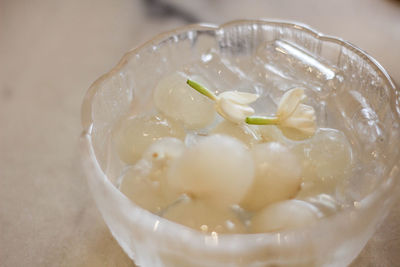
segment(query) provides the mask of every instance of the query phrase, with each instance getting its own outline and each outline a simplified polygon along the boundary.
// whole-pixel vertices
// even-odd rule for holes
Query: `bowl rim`
[[[252,20],[243,19],[239,20],[235,20],[219,25],[207,23],[203,23],[191,24],[160,33],[148,41],[131,49],[123,55],[119,62],[108,72],[102,75],[92,83],[85,94],[81,110],[81,121],[84,131],[88,131],[92,122],[90,114],[91,114],[91,106],[90,104],[97,90],[103,82],[123,68],[126,63],[140,50],[148,46],[157,44],[168,37],[183,32],[194,30],[215,31],[238,24],[268,24],[274,26],[279,26],[290,27],[307,32],[317,39],[330,42],[336,43],[351,50],[370,63],[371,66],[384,78],[385,82],[390,86],[393,91],[396,91],[396,85],[389,74],[378,61],[365,51],[349,42],[344,40],[341,38],[321,33],[306,24],[287,20],[261,19]],[[400,105],[400,99],[398,99],[396,104]],[[398,113],[400,113],[400,109],[399,107]],[[400,92],[398,97],[400,98]]]
[[[114,187],[110,190],[116,191],[122,197],[131,201],[111,183],[101,169],[99,163],[96,158],[92,144],[91,135],[92,130],[91,105],[93,98],[103,82],[120,71],[135,54],[144,48],[150,46],[157,44],[169,37],[175,35],[192,30],[199,31],[217,31],[227,27],[242,24],[254,25],[255,24],[289,27],[309,33],[315,38],[324,41],[336,43],[351,50],[369,63],[380,76],[384,79],[384,83],[390,86],[391,91],[395,93],[396,100],[395,105],[391,110],[395,111],[396,120],[399,121],[400,105],[400,93],[396,91],[396,87],[389,74],[377,60],[361,49],[347,41],[340,38],[320,33],[309,26],[302,23],[283,20],[258,19],[254,20],[235,20],[219,25],[203,23],[186,25],[157,35],[148,41],[126,52],[116,66],[93,82],[85,94],[81,109],[81,118],[83,129],[81,139],[84,144],[81,153],[86,159],[86,166],[89,160],[90,166],[96,168],[96,176],[100,177],[102,182]],[[312,228],[309,226],[295,230],[289,230],[280,232],[249,234],[227,234],[218,236],[218,246],[210,246],[204,243],[205,234],[162,218],[138,206],[131,202],[134,208],[145,212],[140,213],[145,216],[144,220],[150,220],[155,223],[158,221],[163,221],[163,228],[168,228],[168,236],[175,239],[178,235],[183,242],[189,242],[197,249],[201,248],[210,252],[221,250],[233,252],[243,251],[244,246],[248,252],[260,246],[275,244],[282,241],[285,236],[292,240],[300,243],[307,238],[307,232],[302,230]],[[360,211],[360,202],[357,205],[347,208],[328,218],[321,219],[311,226],[316,227],[321,226],[326,219],[333,220],[338,220],[349,212]],[[366,197],[364,203],[367,205],[376,202],[383,195],[382,188],[388,190],[393,187],[393,180],[388,183],[382,183],[377,191],[382,194],[372,194]],[[143,223],[141,226],[152,229],[154,224],[148,223],[147,227]],[[300,238],[296,241],[293,237],[292,234]],[[399,171],[398,169],[394,171],[397,176]],[[185,234],[182,237],[182,230]]]

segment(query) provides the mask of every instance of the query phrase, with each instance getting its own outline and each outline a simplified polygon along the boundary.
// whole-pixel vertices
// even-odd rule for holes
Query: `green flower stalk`
[[[286,92],[282,97],[278,106],[276,116],[272,117],[264,117],[260,116],[248,117],[246,119],[246,123],[250,124],[265,125],[277,125],[285,134],[285,132],[294,130],[304,136],[311,136],[315,133],[316,129],[316,122],[315,111],[313,107],[301,103],[305,98],[304,90],[300,88],[295,88]]]
[[[258,99],[259,95],[244,92],[234,91],[226,91],[218,95],[215,94],[203,86],[191,80],[187,80],[188,85],[200,93],[215,101],[215,109],[221,116],[230,121],[236,123],[244,123],[258,125],[276,125],[282,130],[285,135],[290,135],[291,130],[297,132],[300,136],[307,137],[312,136],[316,130],[316,120],[314,108],[308,105],[303,104],[302,102],[305,98],[304,90],[300,88],[295,88],[288,91],[282,96],[275,116],[252,116],[255,111],[249,105]]]
[[[217,96],[212,92],[206,88],[195,82],[187,79],[187,84],[200,93],[206,96],[215,102],[215,108],[218,113],[223,117],[228,120],[235,123],[243,123],[247,117],[254,114],[254,109],[247,105],[255,101],[256,101],[259,96],[257,94],[253,94],[244,92],[234,91],[227,91],[223,92]]]

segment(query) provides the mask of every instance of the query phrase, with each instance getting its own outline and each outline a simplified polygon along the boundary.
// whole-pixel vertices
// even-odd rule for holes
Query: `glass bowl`
[[[112,70],[95,81],[86,94],[82,107],[83,132],[81,142],[82,157],[90,188],[99,209],[112,234],[127,254],[138,266],[346,266],[357,256],[387,214],[396,199],[395,191],[399,189],[399,122],[400,102],[399,94],[386,71],[370,56],[358,48],[340,39],[323,35],[301,24],[278,21],[252,20],[240,20],[219,26],[201,24],[191,25],[161,34],[139,47],[128,52]],[[278,40],[288,42],[308,54],[312,58],[297,58],[301,62],[287,61],[289,67],[303,69],[302,76],[313,75],[315,81],[323,81],[314,94],[322,103],[335,102],[335,107],[330,109],[330,116],[345,133],[354,149],[362,158],[345,188],[346,207],[329,217],[322,219],[311,226],[295,230],[276,233],[253,234],[206,235],[162,218],[137,206],[118,190],[119,179],[123,165],[118,159],[111,142],[112,129],[125,114],[136,114],[153,109],[152,91],[159,79],[170,72],[181,69],[207,55],[211,50],[242,68],[250,68],[254,54],[261,45]],[[331,80],[319,62],[313,62],[313,57],[318,57],[335,71],[337,77]],[[216,74],[223,80],[224,70],[218,70]]]

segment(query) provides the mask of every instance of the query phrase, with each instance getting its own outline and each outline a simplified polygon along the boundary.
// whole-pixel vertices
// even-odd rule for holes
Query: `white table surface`
[[[32,266],[134,266],[109,233],[89,193],[85,177],[81,168],[78,151],[78,139],[81,131],[80,120],[80,105],[86,90],[95,79],[116,64],[124,52],[142,43],[157,33],[185,24],[184,20],[176,17],[152,16],[144,9],[143,2],[138,0],[71,0],[67,1],[41,0],[0,0],[0,267]],[[310,25],[324,33],[339,36],[356,44],[374,56],[391,74],[395,80],[400,81],[400,1],[391,0],[283,1],[240,0],[224,1],[211,0],[199,1],[185,1],[171,0],[170,3],[182,3],[181,8],[205,22],[219,23],[239,18],[276,18],[299,21]],[[351,266],[400,266],[400,203],[397,203],[385,222],[370,241],[360,256]]]

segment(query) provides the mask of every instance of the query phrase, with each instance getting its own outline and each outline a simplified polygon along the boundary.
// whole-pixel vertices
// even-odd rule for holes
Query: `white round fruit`
[[[191,129],[196,129],[205,127],[213,121],[216,115],[214,106],[214,102],[190,87],[186,82],[189,77],[180,72],[175,72],[159,81],[154,91],[154,102],[158,110],[170,117],[183,122],[186,128]]]
[[[161,116],[151,115],[141,115],[130,118],[123,122],[120,128],[118,128],[114,135],[114,140],[118,154],[123,161],[127,163],[132,164],[139,160],[145,150],[154,142],[164,137],[175,137],[180,139],[184,138],[185,134],[184,130],[180,123],[173,120]]]
[[[226,207],[222,208],[208,203],[200,199],[189,199],[187,200],[181,201],[167,208],[162,216],[167,219],[176,222],[204,233],[210,233],[215,232],[219,234],[226,233],[246,233],[246,226],[239,220],[237,216],[230,208]]]
[[[278,202],[270,205],[255,214],[251,221],[251,231],[254,233],[258,233],[273,232],[285,230],[290,230],[298,228],[307,226],[315,222],[319,217],[319,213],[317,208],[310,204],[306,202],[298,200],[285,200],[287,201]]]
[[[121,183],[120,191],[136,204],[143,208],[155,213],[159,213],[169,205],[179,198],[180,195],[168,189],[166,185],[165,180],[151,177],[156,174],[151,164],[146,160],[140,160],[135,166],[131,167],[124,176]]]
[[[212,135],[201,140],[193,146],[188,148],[172,165],[168,172],[168,180],[170,185],[176,188],[179,192],[187,194],[195,198],[200,198],[218,205],[226,205],[237,204],[245,195],[252,184],[254,175],[254,163],[250,153],[244,144],[237,140],[231,137],[220,135]]]
[[[264,142],[278,142],[282,144],[286,144],[292,142],[283,135],[282,131],[276,126],[274,125],[259,125],[258,128],[258,130]]]
[[[172,137],[164,137],[151,144],[143,154],[143,158],[150,161],[155,162],[162,162],[169,161],[173,160],[177,158],[182,154],[186,147],[182,140]]]
[[[352,157],[351,148],[345,136],[342,132],[332,129],[321,129],[312,141],[312,148],[308,155],[315,166],[318,177],[323,177],[329,179],[343,177],[350,168]]]
[[[261,209],[271,203],[288,199],[295,196],[300,188],[301,180],[301,167],[295,155],[285,146],[276,142],[269,142],[271,143],[256,144],[251,151],[253,157],[256,169],[254,183],[244,199],[242,200],[241,205],[244,208],[252,211]]]
[[[261,141],[261,137],[257,130],[257,128],[246,124],[239,124],[235,123],[225,120],[224,120],[216,126],[212,131],[212,133],[217,134],[221,134],[228,135],[237,139],[241,141],[249,147],[251,147],[255,144],[259,143]]]
[[[351,147],[345,136],[342,132],[332,129],[324,128],[318,130],[316,134],[310,139],[305,142],[297,144],[293,149],[293,151],[298,157],[302,165],[303,170],[302,175],[304,183],[299,196],[305,197],[322,193],[333,193],[337,187],[349,174],[351,170],[352,158],[352,154]]]

